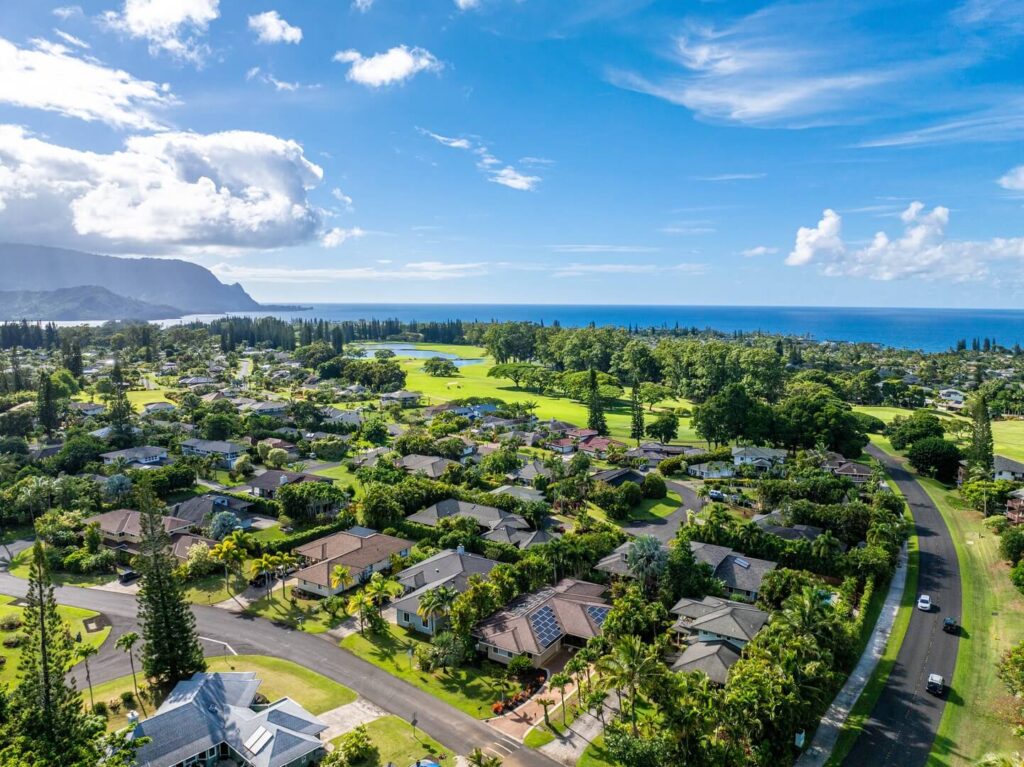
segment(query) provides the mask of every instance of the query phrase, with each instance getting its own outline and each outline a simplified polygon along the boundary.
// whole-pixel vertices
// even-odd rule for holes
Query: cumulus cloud
[[[541,177],[524,173],[512,165],[505,163],[493,155],[485,144],[463,137],[449,137],[419,128],[420,133],[447,147],[471,152],[475,155],[477,168],[484,172],[488,181],[519,191],[533,191],[543,181]],[[532,162],[527,164],[536,165],[540,163]]]
[[[1013,168],[999,179],[997,183],[1005,189],[1013,191],[1024,191],[1024,165]]]
[[[892,237],[880,230],[866,247],[849,248],[841,239],[841,217],[827,209],[817,227],[799,229],[793,250],[785,260],[788,265],[802,265],[818,261],[824,274],[831,276],[860,277],[885,281],[913,278],[959,282],[975,281],[987,278],[994,263],[1002,261],[1019,262],[1024,259],[1024,238],[998,238],[982,241],[956,241],[946,239],[946,229],[950,216],[949,208],[937,205],[929,211],[922,202],[912,202],[899,217],[904,227],[902,236]]]
[[[169,132],[127,138],[121,150],[108,153],[88,152],[56,145],[33,135],[20,126],[0,125],[0,230],[10,239],[141,253],[231,252],[294,245],[316,239],[323,229],[321,212],[307,200],[307,191],[321,183],[323,170],[305,158],[300,144],[263,133],[236,131],[208,134]]]
[[[321,237],[320,244],[326,248],[333,248],[341,246],[345,242],[350,239],[357,239],[365,236],[366,232],[358,227],[347,229],[339,227],[335,227],[326,231]]]
[[[257,42],[269,44],[279,43],[298,44],[302,39],[302,30],[297,26],[293,26],[283,19],[275,9],[266,12],[254,15],[248,17],[248,28],[257,33]]]
[[[373,88],[377,88],[396,83],[403,82],[424,71],[440,71],[444,65],[430,52],[421,48],[398,45],[384,52],[367,57],[353,49],[338,51],[333,58],[334,62],[350,64],[346,79]]]
[[[105,11],[103,19],[109,27],[137,39],[148,40],[151,54],[166,53],[176,58],[200,65],[209,52],[209,48],[201,39],[206,32],[210,23],[219,17],[219,0],[125,0],[122,11]]]
[[[746,257],[756,257],[778,253],[778,248],[765,246],[756,246],[751,248],[743,250],[741,254]]]
[[[110,68],[93,58],[81,58],[65,46],[40,39],[33,40],[31,48],[22,48],[0,37],[0,103],[48,111],[88,121],[100,121],[119,128],[154,129],[161,127],[161,123],[153,114],[154,110],[176,103],[167,86],[137,79],[127,72]]]
[[[480,0],[454,0],[455,4],[459,10],[463,11],[477,8],[480,4]]]
[[[332,196],[348,211],[350,212],[354,209],[352,197],[343,192],[340,188],[335,187],[331,191]]]
[[[809,263],[819,255],[831,255],[841,253],[843,249],[843,244],[840,237],[841,229],[841,218],[833,209],[825,209],[822,218],[814,228],[800,227],[797,233],[795,245],[785,261],[786,265],[799,266]]]
[[[81,6],[75,5],[69,6],[60,6],[53,9],[52,14],[63,20],[75,17],[79,17],[83,15],[83,11]]]

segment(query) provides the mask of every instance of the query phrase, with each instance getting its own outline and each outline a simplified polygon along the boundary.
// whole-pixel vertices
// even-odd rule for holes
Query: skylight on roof
[[[740,567],[746,569],[750,568],[750,563],[746,560],[742,558],[737,557],[734,561]]]
[[[244,744],[244,748],[253,754],[257,754],[272,738],[272,733],[261,725],[258,729],[251,734]]]

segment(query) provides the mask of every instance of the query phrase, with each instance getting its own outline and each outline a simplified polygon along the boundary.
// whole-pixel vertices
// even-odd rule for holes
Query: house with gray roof
[[[457,465],[457,462],[442,457],[412,454],[401,457],[397,462],[397,466],[412,474],[421,474],[431,479],[437,479],[441,477],[449,466]]]
[[[136,724],[129,735],[130,739],[150,738],[136,753],[136,767],[177,767],[181,765],[241,765],[245,767],[305,767],[319,762],[326,753],[320,736],[328,726],[288,697],[265,705],[256,703],[260,680],[253,672],[225,672],[221,673],[199,673],[177,684],[153,716]]]
[[[786,456],[786,451],[781,449],[753,446],[734,446],[732,450],[733,463],[737,467],[748,465],[763,471],[767,470],[777,464],[784,463]]]
[[[151,465],[159,465],[166,461],[168,457],[167,448],[158,446],[140,446],[100,454],[104,464],[113,464],[122,460],[128,463],[142,466]]]
[[[218,460],[219,465],[230,470],[242,455],[246,453],[246,447],[237,443],[226,441],[197,439],[193,438],[181,442],[181,448],[182,454],[200,457],[215,456]]]
[[[552,470],[546,466],[544,462],[536,459],[529,461],[521,467],[507,474],[505,478],[510,482],[525,485],[533,485],[536,479],[540,477],[550,479],[553,475]]]
[[[473,519],[486,534],[505,528],[520,531],[530,530],[530,525],[522,516],[494,507],[462,501],[454,498],[450,498],[439,502],[408,517],[408,521],[434,527],[442,519],[450,517],[464,517]]]
[[[247,530],[251,527],[252,521],[249,511],[252,507],[253,503],[229,496],[211,493],[199,495],[173,505],[170,510],[173,516],[183,519],[188,520],[193,527],[201,528],[208,526],[215,515],[225,511],[233,513],[238,517],[241,527]]]
[[[684,673],[703,672],[716,686],[725,686],[728,679],[729,669],[740,659],[740,653],[731,643],[724,641],[713,641],[709,642],[697,642],[688,644],[684,650],[671,665],[672,671]]]
[[[424,618],[418,614],[420,599],[427,592],[440,587],[450,588],[461,594],[467,590],[471,576],[486,577],[498,563],[485,557],[467,552],[461,546],[455,550],[444,550],[398,573],[395,577],[407,591],[392,603],[396,611],[397,624],[428,635],[433,635],[441,618]]]

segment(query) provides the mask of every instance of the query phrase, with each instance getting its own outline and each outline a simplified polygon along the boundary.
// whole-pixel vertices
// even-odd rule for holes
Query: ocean
[[[990,309],[874,308],[703,306],[468,304],[331,304],[312,304],[309,310],[239,313],[254,316],[268,314],[285,318],[320,318],[334,321],[395,318],[404,321],[441,321],[459,319],[466,321],[530,321],[574,327],[591,324],[623,326],[709,328],[728,333],[739,331],[804,336],[821,341],[871,342],[887,346],[935,352],[950,349],[960,339],[991,338],[1006,346],[1024,342],[1024,310]],[[199,319],[208,320],[218,315],[198,315],[163,324]]]

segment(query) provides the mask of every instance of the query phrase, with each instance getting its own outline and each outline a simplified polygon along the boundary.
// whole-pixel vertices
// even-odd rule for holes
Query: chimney
[[[461,555],[465,555],[465,548],[463,544],[459,544],[456,550],[457,554]]]
[[[134,710],[132,710],[127,713],[127,720],[129,727],[133,728],[138,725],[140,718],[138,712]]]
[[[288,477],[283,472],[278,479],[279,486],[283,486],[287,484],[288,482]]]

